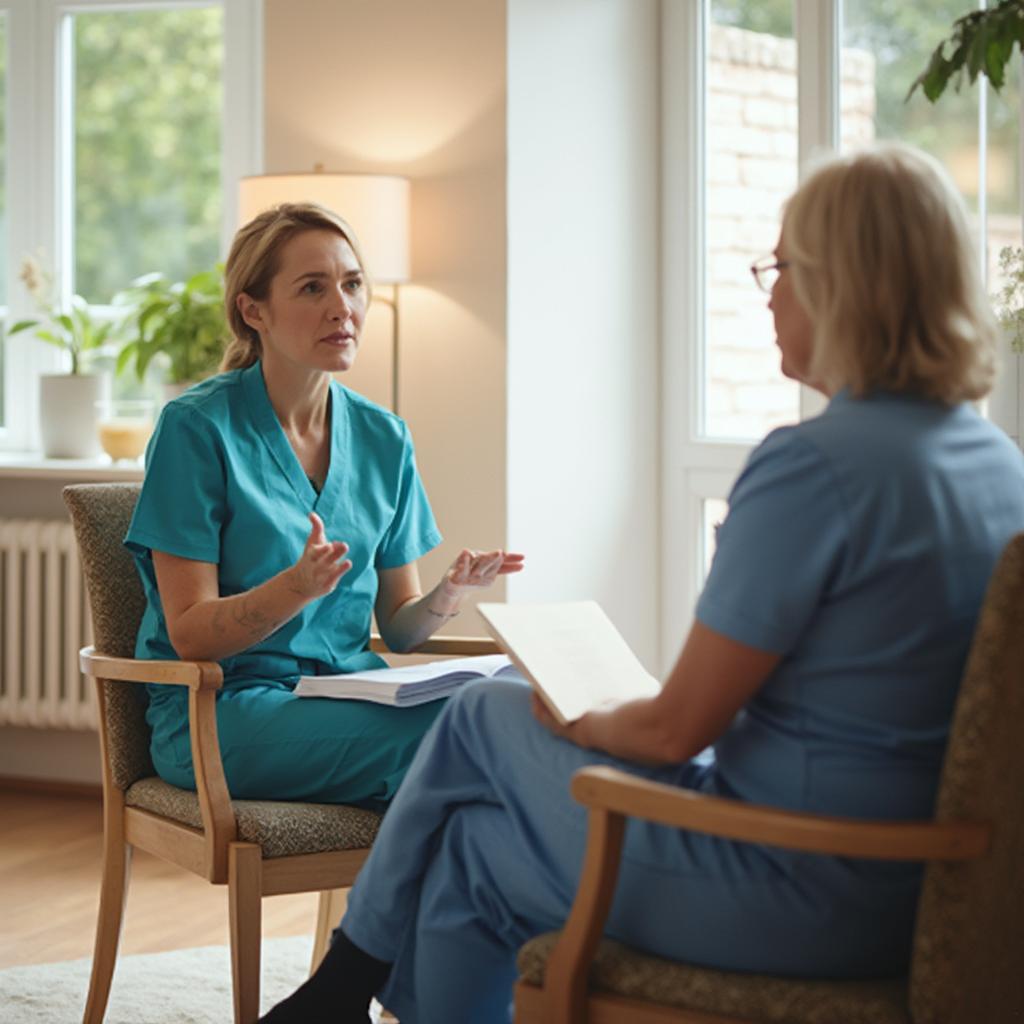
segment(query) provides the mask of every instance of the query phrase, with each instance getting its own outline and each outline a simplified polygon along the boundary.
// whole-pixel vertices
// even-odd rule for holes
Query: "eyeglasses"
[[[789,261],[777,259],[773,256],[767,256],[755,262],[750,268],[752,274],[757,285],[761,290],[770,293],[779,277],[781,271],[790,265]]]

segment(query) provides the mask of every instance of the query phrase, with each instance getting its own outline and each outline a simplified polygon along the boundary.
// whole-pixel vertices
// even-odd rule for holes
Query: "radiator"
[[[78,649],[91,642],[91,623],[71,524],[57,521],[0,519],[0,724],[71,729],[95,728],[96,714],[93,687],[79,672]]]

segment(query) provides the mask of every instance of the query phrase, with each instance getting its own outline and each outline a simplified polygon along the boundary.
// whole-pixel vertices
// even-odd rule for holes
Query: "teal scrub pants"
[[[355,804],[381,808],[395,795],[422,738],[444,706],[444,699],[408,708],[397,708],[368,702],[294,696],[291,684],[270,680],[229,683],[216,697],[218,735],[228,788],[232,798],[287,800]],[[159,777],[180,788],[195,790],[187,714],[187,693],[178,687],[152,697],[148,717],[153,730],[151,752]]]

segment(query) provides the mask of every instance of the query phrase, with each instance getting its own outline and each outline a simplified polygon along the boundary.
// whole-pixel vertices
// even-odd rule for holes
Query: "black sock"
[[[354,944],[339,928],[333,942],[316,971],[298,990],[260,1019],[260,1024],[367,1024],[370,1001],[387,979],[392,964],[375,959]]]

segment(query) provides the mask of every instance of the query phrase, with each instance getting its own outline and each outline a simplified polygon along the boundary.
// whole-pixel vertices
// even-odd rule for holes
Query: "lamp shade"
[[[385,284],[409,281],[410,185],[407,178],[389,175],[313,172],[242,177],[239,187],[239,223],[245,224],[262,211],[285,202],[315,202],[337,213],[352,226],[362,250],[368,272],[372,280]]]

